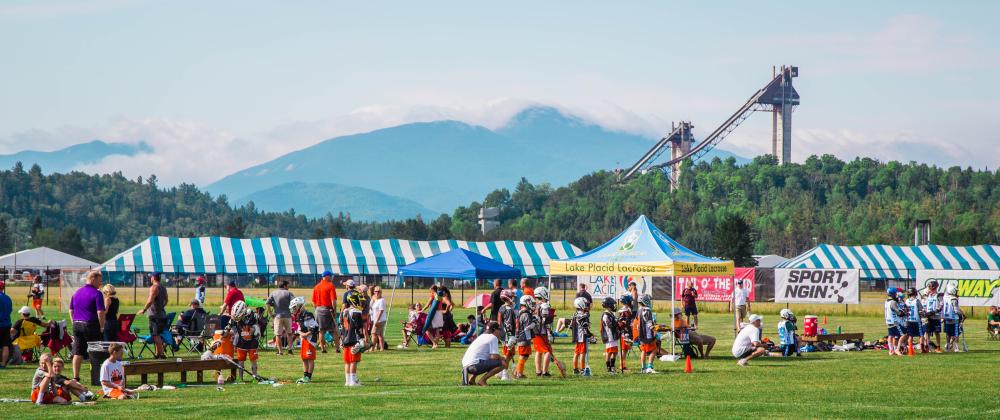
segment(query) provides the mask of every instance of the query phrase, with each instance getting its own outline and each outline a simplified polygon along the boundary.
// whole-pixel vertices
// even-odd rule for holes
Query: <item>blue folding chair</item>
[[[174,356],[176,351],[179,350],[179,346],[172,332],[172,325],[176,316],[176,312],[167,313],[167,322],[163,332],[161,332],[160,336],[165,344],[166,348],[170,350],[172,356]],[[136,358],[141,359],[143,354],[147,349],[151,352],[155,352],[155,343],[152,334],[138,336],[138,329],[136,333],[138,340],[143,342],[143,346],[140,351],[136,354]]]

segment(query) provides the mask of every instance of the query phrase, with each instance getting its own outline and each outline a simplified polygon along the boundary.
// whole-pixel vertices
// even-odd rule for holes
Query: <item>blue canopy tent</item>
[[[459,248],[435,255],[398,268],[397,276],[398,281],[394,283],[393,290],[387,310],[387,314],[391,312],[391,306],[397,286],[403,283],[406,277],[429,278],[445,278],[467,280],[473,280],[475,290],[478,295],[478,285],[474,280],[483,279],[517,279],[522,277],[522,272],[518,269],[477,253]]]

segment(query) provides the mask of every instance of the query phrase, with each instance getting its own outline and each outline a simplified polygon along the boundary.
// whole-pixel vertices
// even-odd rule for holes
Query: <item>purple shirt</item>
[[[89,284],[86,284],[76,291],[72,297],[70,304],[70,309],[73,321],[92,322],[100,322],[96,311],[105,311],[104,295],[95,287]]]

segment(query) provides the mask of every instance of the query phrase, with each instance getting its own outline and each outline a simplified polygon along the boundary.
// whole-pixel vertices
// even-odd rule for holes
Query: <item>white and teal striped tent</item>
[[[332,238],[308,240],[273,237],[248,239],[220,237],[183,238],[159,236],[152,236],[101,265],[103,271],[110,272],[156,272],[190,274],[269,274],[314,275],[327,270],[342,275],[396,275],[397,268],[440,253],[460,248],[481,254],[519,269],[528,277],[546,276],[550,260],[572,258],[582,252],[567,241],[553,242],[526,242],[516,241],[470,242],[456,240],[416,241],[392,239],[372,240],[355,240]]]
[[[776,268],[846,268],[861,269],[861,278],[876,279],[914,279],[916,270],[932,269],[941,270],[1000,270],[1000,246],[992,245],[962,246],[942,246],[936,245],[914,246],[866,245],[862,246],[837,246],[821,244],[816,247],[798,256],[776,266]]]

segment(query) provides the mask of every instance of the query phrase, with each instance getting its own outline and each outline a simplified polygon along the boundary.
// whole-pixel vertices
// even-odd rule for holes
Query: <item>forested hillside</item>
[[[671,192],[665,175],[654,171],[623,185],[616,184],[614,173],[602,171],[588,175],[560,189],[521,181],[513,191],[498,189],[483,199],[429,222],[420,219],[383,223],[359,223],[340,213],[313,220],[292,212],[268,213],[257,210],[252,203],[233,209],[224,197],[213,197],[188,184],[165,189],[157,188],[155,176],[130,181],[121,175],[88,175],[80,173],[44,175],[38,166],[26,171],[18,165],[0,174],[0,252],[10,251],[15,235],[20,244],[48,245],[101,261],[152,234],[173,235],[278,236],[307,238],[333,236],[359,238],[560,240],[565,239],[584,249],[596,246],[620,231],[640,214],[646,214],[666,232],[697,251],[712,254],[713,229],[730,216],[741,216],[751,225],[755,252],[792,256],[819,242],[851,245],[872,243],[911,244],[913,221],[928,218],[933,223],[932,241],[941,244],[1000,243],[1000,173],[859,159],[846,163],[832,156],[812,157],[802,164],[778,165],[772,157],[764,156],[738,167],[733,159],[702,162],[687,167],[677,191]],[[483,204],[500,207],[502,227],[483,236],[478,233],[477,214]]]

